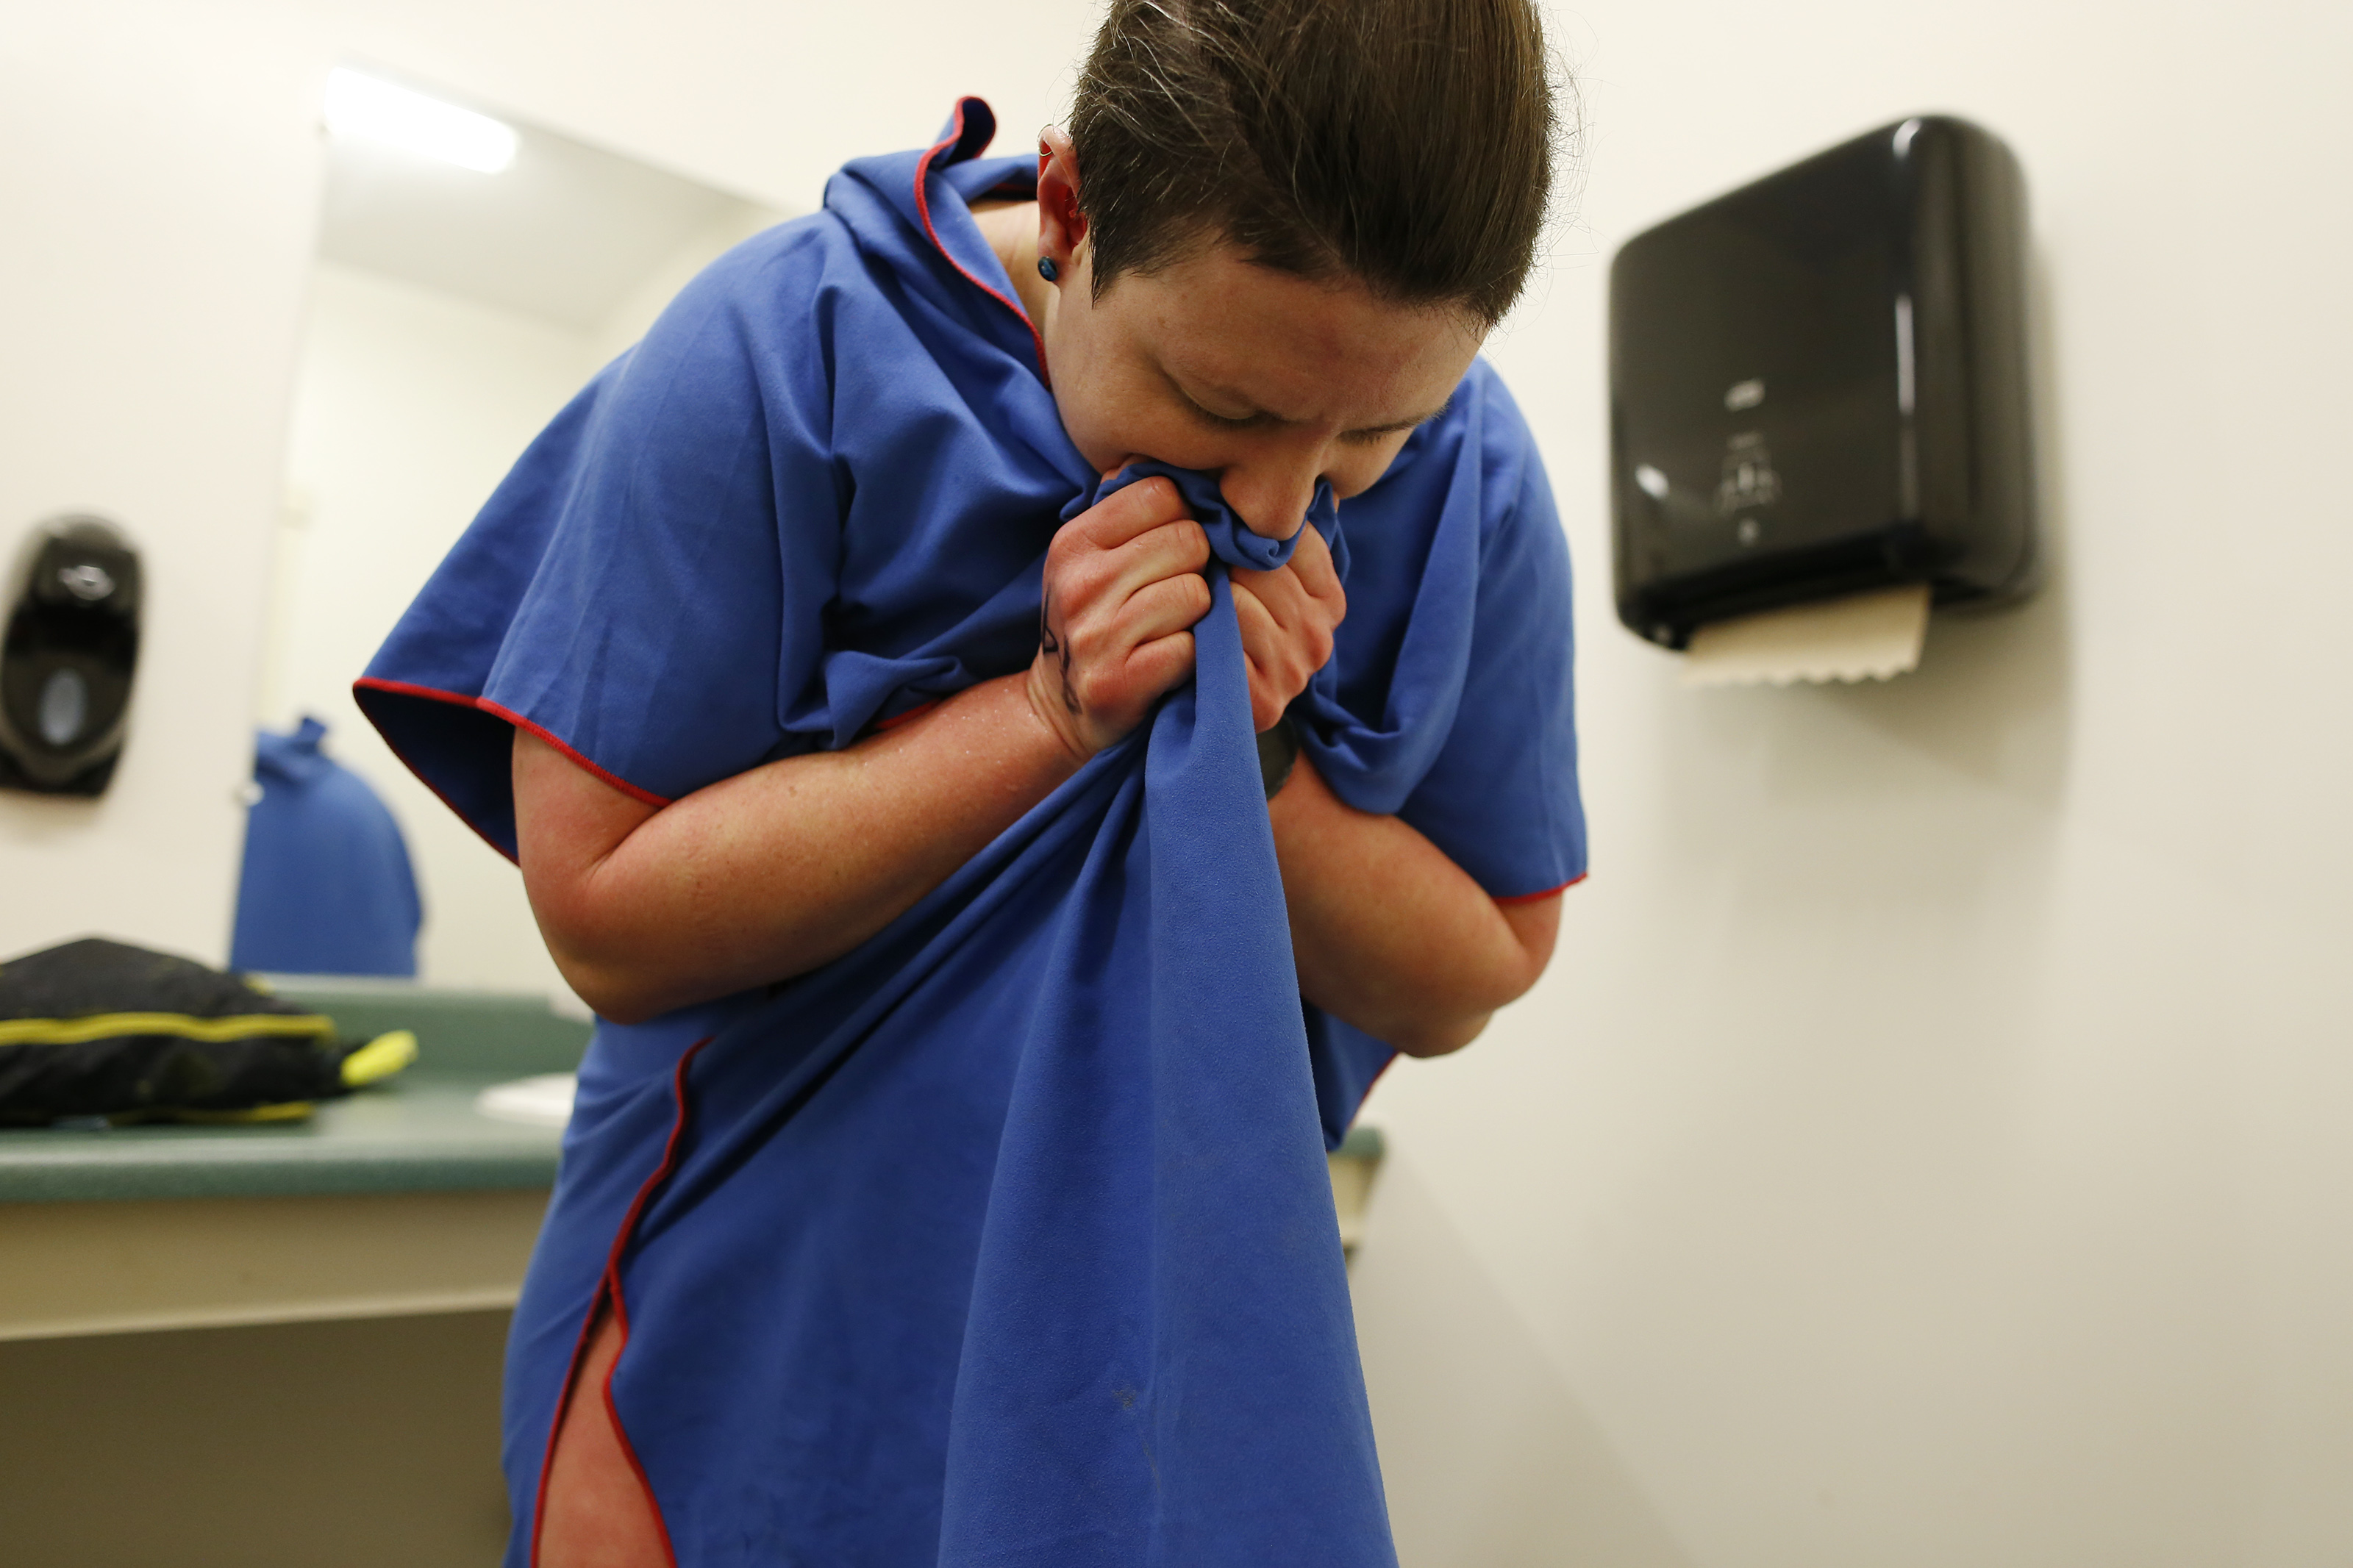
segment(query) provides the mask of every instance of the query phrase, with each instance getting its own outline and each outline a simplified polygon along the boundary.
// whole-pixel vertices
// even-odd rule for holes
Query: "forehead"
[[[1190,393],[1208,391],[1245,398],[1253,409],[1294,420],[1366,428],[1427,415],[1443,403],[1475,355],[1484,333],[1471,312],[1455,306],[1404,305],[1380,298],[1356,279],[1312,280],[1254,264],[1229,245],[1220,243],[1148,274],[1129,274],[1114,280],[1096,307],[1117,331]]]

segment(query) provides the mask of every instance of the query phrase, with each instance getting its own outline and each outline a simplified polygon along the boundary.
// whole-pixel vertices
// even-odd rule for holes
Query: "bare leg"
[[[632,1461],[606,1401],[606,1384],[623,1341],[618,1324],[607,1303],[600,1307],[555,1435],[553,1458],[546,1470],[534,1568],[670,1568],[671,1560],[654,1504]]]

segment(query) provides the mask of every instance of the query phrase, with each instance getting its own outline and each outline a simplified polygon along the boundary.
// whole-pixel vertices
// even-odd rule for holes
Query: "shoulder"
[[[831,213],[821,212],[777,224],[733,246],[692,278],[658,315],[640,340],[591,382],[579,438],[589,446],[681,440],[700,448],[756,432],[798,440],[828,427],[836,360],[832,346],[847,319],[862,313],[881,293],[842,224]]]
[[[746,238],[718,257],[686,284],[656,319],[633,358],[640,364],[669,365],[677,359],[734,349],[754,351],[805,337],[817,317],[811,307],[821,294],[844,290],[872,292],[873,284],[858,262],[857,247],[842,224],[832,214],[821,212],[780,223]]]
[[[744,239],[715,258],[682,289],[677,300],[696,308],[756,309],[783,293],[818,289],[846,266],[854,268],[859,247],[846,225],[832,212],[819,211],[776,224]]]

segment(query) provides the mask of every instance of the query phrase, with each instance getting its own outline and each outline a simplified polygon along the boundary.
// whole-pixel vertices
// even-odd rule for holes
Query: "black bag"
[[[243,978],[184,959],[91,937],[0,963],[0,1124],[37,1125],[72,1118],[268,1121],[307,1116],[314,1103],[398,1070],[415,1058],[415,1037],[403,1031],[364,1044],[337,1038],[332,1019],[261,993]]]

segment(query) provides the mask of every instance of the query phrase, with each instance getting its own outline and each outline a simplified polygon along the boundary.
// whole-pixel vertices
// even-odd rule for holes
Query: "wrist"
[[[1065,684],[1057,667],[1050,668],[1046,653],[1042,649],[1020,679],[1025,708],[1031,724],[1068,772],[1074,772],[1090,760],[1097,748],[1086,744],[1078,714],[1071,710]]]

